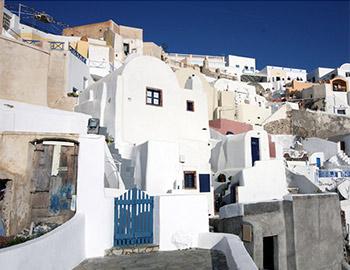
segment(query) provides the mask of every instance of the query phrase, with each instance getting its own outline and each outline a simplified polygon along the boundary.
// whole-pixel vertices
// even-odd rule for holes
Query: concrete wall
[[[323,194],[325,195],[292,196],[293,206],[294,233],[296,256],[296,269],[340,269],[340,265],[343,258],[343,243],[342,230],[340,216],[340,206],[337,194]]]
[[[49,269],[54,270],[64,270],[71,269],[78,265],[85,258],[84,245],[85,241],[84,228],[84,219],[83,215],[76,215],[69,221],[50,232],[36,239],[11,247],[0,249],[0,264],[2,269],[11,270],[27,269],[30,270],[45,270]]]
[[[1,84],[0,99],[6,99],[20,101],[28,103],[46,106],[47,104],[47,82],[49,59],[49,52],[13,39],[9,39],[2,36],[0,39],[0,64],[0,78]]]
[[[300,195],[287,195],[283,201],[263,202],[244,205],[243,213],[238,213],[234,210],[231,217],[226,213],[225,218],[215,221],[215,227],[217,231],[236,234],[242,238],[242,225],[244,224],[252,226],[252,241],[244,241],[245,246],[256,264],[259,268],[263,268],[263,237],[270,236],[277,236],[277,251],[275,259],[276,269],[298,269],[302,270],[315,269],[341,269],[341,264],[343,257],[342,249],[343,245],[339,202],[337,194],[330,194]],[[229,209],[229,205],[223,207]]]

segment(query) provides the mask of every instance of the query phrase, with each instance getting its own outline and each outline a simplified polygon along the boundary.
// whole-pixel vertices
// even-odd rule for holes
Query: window
[[[235,65],[237,69],[238,68],[241,66],[237,64]]]
[[[338,114],[345,115],[346,113],[345,109],[338,109],[337,112]]]
[[[346,72],[345,75],[346,77],[350,77],[350,72]]]
[[[88,79],[85,77],[83,77],[83,89],[86,89],[88,86]]]
[[[129,45],[128,43],[123,43],[123,50],[125,55],[128,55],[129,53],[129,48],[130,50]]]
[[[254,67],[250,67],[250,70],[253,71],[254,71]]]
[[[194,112],[194,102],[192,101],[187,100],[186,103],[186,110],[189,111]]]
[[[245,66],[244,69],[247,70],[248,70],[248,66]]]
[[[158,106],[162,106],[162,91],[157,89],[146,88],[146,104],[151,105]]]
[[[276,77],[276,81],[280,81],[280,77]]]
[[[187,189],[195,189],[196,187],[196,172],[194,171],[185,171],[184,174],[184,188]]]

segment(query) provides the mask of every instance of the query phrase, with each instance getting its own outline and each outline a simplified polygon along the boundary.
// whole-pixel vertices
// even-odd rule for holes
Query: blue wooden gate
[[[115,211],[114,234],[114,246],[124,246],[153,243],[153,215],[154,197],[148,195],[144,192],[136,188],[129,190],[118,198],[115,198]]]

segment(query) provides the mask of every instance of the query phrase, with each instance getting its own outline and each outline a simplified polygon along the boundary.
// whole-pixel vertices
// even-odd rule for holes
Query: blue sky
[[[143,2],[90,1],[22,1],[21,3],[39,10],[45,11],[56,19],[72,26],[97,22],[111,19],[120,24],[144,28],[144,41],[153,41],[158,44],[167,44],[169,52],[217,55],[224,55],[231,54],[254,57],[257,61],[257,67],[261,68],[267,65],[274,65],[299,68],[310,70],[319,66],[324,67],[336,67],[345,62],[350,62],[350,1],[296,1],[292,2],[286,1],[232,1],[216,2],[206,1],[199,2],[185,1],[173,2],[167,1]],[[9,3],[15,1],[4,1]]]

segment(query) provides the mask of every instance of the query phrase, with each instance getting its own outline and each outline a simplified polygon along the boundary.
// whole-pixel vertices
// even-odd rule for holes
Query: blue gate
[[[154,197],[148,195],[144,192],[136,188],[134,188],[125,193],[118,198],[115,198],[115,211],[114,234],[114,246],[125,246],[141,244],[148,244],[153,243],[153,215]]]

